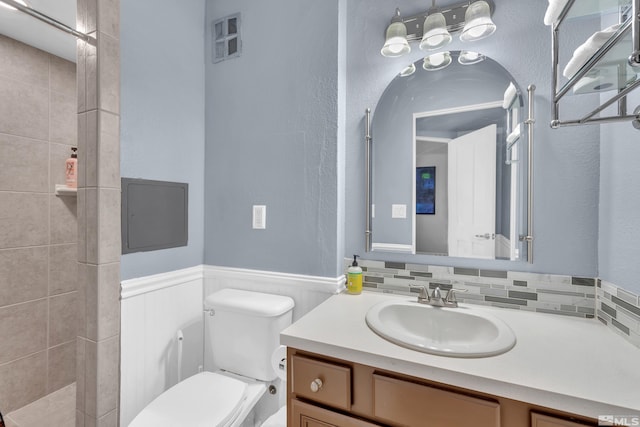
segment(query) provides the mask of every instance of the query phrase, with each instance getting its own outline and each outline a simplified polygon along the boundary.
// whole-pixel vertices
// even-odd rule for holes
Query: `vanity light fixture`
[[[462,65],[470,65],[475,64],[481,62],[485,60],[485,56],[477,52],[464,50],[459,53],[458,62]]]
[[[436,11],[436,12],[429,14],[426,18],[423,27],[423,35],[419,47],[423,50],[433,50],[438,49],[448,44],[452,41],[452,37],[447,29],[446,18],[441,12]],[[435,0],[433,0],[432,7],[435,11]]]
[[[491,13],[489,4],[485,0],[481,0],[470,4],[465,13],[465,24],[462,32],[460,36],[460,41],[473,41],[483,39],[495,33],[496,27],[491,18]]]
[[[451,53],[448,51],[431,54],[423,59],[423,69],[427,71],[435,71],[443,69],[450,65],[452,61]]]
[[[1,6],[7,9],[15,11],[17,10],[16,8],[7,4],[0,0],[0,6]],[[29,6],[24,0],[13,0],[20,4],[26,7],[30,7]]]
[[[435,0],[432,0],[432,8],[427,11],[406,18],[402,18],[398,9],[387,28],[384,46],[381,50],[381,55],[389,57],[398,57],[410,52],[411,48],[409,42],[420,41],[420,49],[433,50],[438,49],[448,44],[452,39],[451,34],[462,32],[459,38],[463,41],[480,40],[494,33],[496,26],[490,18],[495,9],[494,0],[472,0],[441,8],[435,8]]]
[[[386,30],[386,36],[384,45],[381,51],[381,55],[388,57],[398,57],[410,52],[411,48],[407,40],[407,29],[401,17],[399,8],[396,8],[395,14]]]

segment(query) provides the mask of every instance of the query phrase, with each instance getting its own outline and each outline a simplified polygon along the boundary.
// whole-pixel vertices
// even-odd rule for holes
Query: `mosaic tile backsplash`
[[[359,264],[363,270],[363,288],[370,291],[408,295],[415,295],[420,291],[410,285],[420,285],[427,286],[432,290],[439,286],[443,292],[452,288],[468,290],[455,296],[459,301],[476,304],[586,318],[594,318],[596,314],[596,279],[591,278],[546,274],[438,266],[381,261],[361,260]]]
[[[454,288],[468,290],[455,296],[459,301],[468,303],[586,318],[596,318],[625,339],[640,348],[640,297],[611,283],[593,278],[560,275],[438,266],[419,264],[365,260],[360,260],[359,264],[363,270],[363,288],[369,291],[397,294],[411,296],[416,295],[421,290],[410,285],[427,286],[431,291],[437,287],[444,291]],[[345,271],[351,263],[351,259],[345,259]]]
[[[614,284],[604,281],[598,281],[597,286],[597,318],[603,323],[622,336],[636,346],[640,348],[640,296],[634,294],[622,289]]]

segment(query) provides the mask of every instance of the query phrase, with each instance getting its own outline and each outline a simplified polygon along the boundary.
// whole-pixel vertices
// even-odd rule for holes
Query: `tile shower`
[[[6,414],[73,383],[76,375],[76,341],[78,317],[77,262],[77,231],[76,198],[55,196],[54,185],[64,183],[64,162],[77,142],[76,68],[75,64],[6,37],[0,36],[0,122],[0,219],[0,356],[0,410]]]

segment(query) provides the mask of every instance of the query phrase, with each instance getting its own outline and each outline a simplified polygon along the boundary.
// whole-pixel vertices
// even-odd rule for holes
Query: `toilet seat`
[[[205,371],[188,378],[172,387],[160,395],[139,413],[128,427],[228,427],[236,420],[242,411],[244,402],[247,398],[247,383],[234,378],[216,373]]]

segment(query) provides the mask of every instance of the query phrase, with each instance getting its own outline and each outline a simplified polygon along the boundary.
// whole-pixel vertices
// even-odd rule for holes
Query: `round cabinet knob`
[[[310,387],[312,392],[315,393],[319,391],[322,388],[323,384],[322,380],[318,378],[316,378],[311,382]]]

